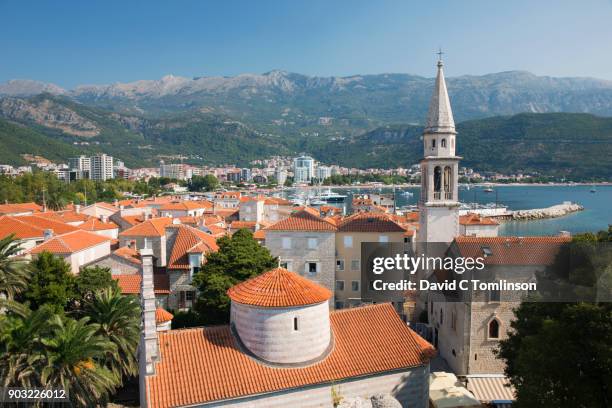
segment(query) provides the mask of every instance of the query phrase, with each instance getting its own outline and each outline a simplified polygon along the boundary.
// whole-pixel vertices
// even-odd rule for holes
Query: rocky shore
[[[576,212],[581,211],[585,208],[577,203],[566,202],[546,208],[510,211],[510,219],[515,220],[531,220],[553,218],[561,217]]]

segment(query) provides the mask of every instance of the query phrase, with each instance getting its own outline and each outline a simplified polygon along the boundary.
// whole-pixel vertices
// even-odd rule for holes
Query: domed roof
[[[231,300],[242,304],[265,307],[287,307],[308,305],[320,303],[329,300],[332,295],[331,291],[295,273],[279,267],[264,273],[234,286],[227,291],[227,293]]]
[[[172,320],[174,316],[171,313],[160,307],[158,307],[155,312],[156,324],[161,324]]]

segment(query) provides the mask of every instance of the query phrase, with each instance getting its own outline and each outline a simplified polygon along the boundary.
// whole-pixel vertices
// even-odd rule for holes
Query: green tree
[[[248,229],[240,229],[230,237],[226,236],[221,238],[217,242],[219,246],[219,251],[207,255],[207,260],[200,271],[194,278],[194,284],[200,289],[200,295],[196,304],[197,311],[204,317],[210,316],[211,320],[218,320],[225,323],[229,316],[229,309],[230,301],[226,293],[231,286],[262,273],[277,265],[277,259],[271,255],[268,249],[261,245],[253,238],[253,234]]]
[[[517,391],[516,407],[609,407],[612,403],[612,347],[609,342],[612,337],[612,309],[608,303],[599,305],[583,303],[574,304],[554,303],[532,303],[524,302],[515,312],[516,318],[512,323],[508,338],[500,343],[499,356],[506,364],[505,372]]]
[[[78,276],[75,278],[76,289],[82,300],[91,299],[95,292],[109,287],[116,288],[118,287],[117,281],[113,280],[111,270],[104,267],[95,266],[91,267],[86,267],[81,269]]]
[[[88,407],[100,405],[117,386],[117,377],[99,361],[104,361],[105,356],[115,351],[116,347],[111,341],[98,333],[98,325],[88,323],[88,318],[76,320],[55,315],[49,323],[53,328],[52,332],[48,337],[44,337],[39,341],[44,347],[33,363],[41,366],[40,377],[41,384],[45,387],[57,388],[66,390],[72,403],[78,406]]]
[[[21,250],[20,245],[13,234],[12,234],[0,240],[0,295],[4,294],[7,298],[12,300],[18,294],[25,290],[28,284],[30,273],[27,263],[23,258],[17,256]]]
[[[63,311],[70,301],[75,298],[75,277],[72,275],[70,267],[64,260],[48,252],[41,252],[30,264],[32,274],[30,284],[23,294],[25,300],[30,301],[30,307],[34,310],[38,309],[41,305],[49,305],[54,308],[57,312]]]
[[[189,186],[190,191],[214,191],[219,185],[219,181],[213,174],[209,174],[204,176],[198,176],[196,175],[192,177]]]
[[[111,370],[122,383],[123,376],[134,376],[138,374],[138,366],[136,352],[140,337],[140,307],[138,298],[133,296],[123,296],[117,287],[107,287],[96,292],[92,300],[85,305],[85,313],[98,327],[97,334],[111,341],[115,346],[114,350],[109,350],[105,357],[105,366]]]

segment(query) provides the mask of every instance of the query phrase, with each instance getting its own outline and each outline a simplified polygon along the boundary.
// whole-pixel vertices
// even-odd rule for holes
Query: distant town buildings
[[[293,172],[294,170],[294,183],[300,184],[301,183],[310,183],[310,182],[314,175],[314,160],[312,157],[305,155],[301,155],[294,159]]]

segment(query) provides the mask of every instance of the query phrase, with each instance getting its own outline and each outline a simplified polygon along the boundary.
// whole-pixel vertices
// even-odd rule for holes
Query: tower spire
[[[425,131],[425,133],[455,133],[455,126],[452,111],[444,77],[442,57],[443,53],[441,49],[437,53],[439,57],[437,64],[438,69],[428,113]]]

